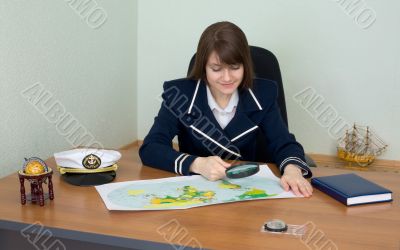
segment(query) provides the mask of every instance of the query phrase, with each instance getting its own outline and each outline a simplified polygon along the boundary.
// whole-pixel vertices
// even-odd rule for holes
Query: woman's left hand
[[[284,173],[281,178],[280,183],[281,181],[281,185],[285,191],[289,191],[290,188],[293,191],[295,195],[299,196],[303,195],[305,197],[309,197],[312,195],[313,189],[310,183],[303,177],[301,169],[295,165],[291,164],[290,164],[285,167]]]

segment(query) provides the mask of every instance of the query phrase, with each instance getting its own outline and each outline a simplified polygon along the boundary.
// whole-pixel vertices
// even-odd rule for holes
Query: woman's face
[[[229,96],[238,88],[241,83],[243,79],[244,71],[243,64],[239,64],[229,65],[220,62],[219,57],[214,50],[210,55],[207,62],[206,67],[206,75],[208,83],[213,95],[218,95],[214,97],[216,98],[219,96]]]

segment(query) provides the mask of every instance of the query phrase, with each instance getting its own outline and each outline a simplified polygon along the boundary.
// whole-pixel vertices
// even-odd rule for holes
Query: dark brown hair
[[[215,23],[207,27],[201,36],[198,45],[194,65],[189,75],[189,78],[194,79],[201,79],[206,81],[206,73],[205,68],[209,57],[212,52],[215,51],[222,63],[230,65],[239,63],[244,65],[244,72],[243,81],[239,87],[247,89],[252,87],[253,79],[253,67],[248,43],[245,34],[239,27],[232,23],[224,21]]]

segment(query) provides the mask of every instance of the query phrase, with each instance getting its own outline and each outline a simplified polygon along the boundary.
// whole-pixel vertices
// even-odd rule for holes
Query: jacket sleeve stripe
[[[232,142],[249,133],[254,130],[258,128],[257,124],[256,126],[253,127],[245,131],[232,139],[231,140]]]
[[[201,134],[201,135],[214,143],[225,150],[225,151],[230,152],[230,153],[239,157],[241,157],[241,155],[231,150],[230,150],[219,143],[207,135],[208,134],[203,133],[203,132],[192,125],[190,127],[198,133]]]
[[[256,103],[260,111],[261,109],[262,111],[262,108],[260,104],[254,94],[250,88],[249,91],[252,97]]]
[[[289,157],[287,158],[283,161],[282,162],[279,167],[280,171],[284,165],[289,161],[293,161],[298,162],[300,163],[299,167],[304,171],[306,171],[302,174],[304,175],[308,175],[308,170],[302,167],[303,166],[308,166],[307,163],[306,163],[299,158],[297,157]]]
[[[175,160],[175,166],[174,164],[175,168],[174,171],[175,169],[175,173],[179,174],[178,171],[177,166],[178,168],[178,164],[177,164],[180,159],[184,156],[186,155],[184,154],[182,154],[178,156]]]
[[[280,169],[287,161],[294,160],[295,160],[303,164],[303,165],[307,165],[306,163],[299,158],[297,157],[289,157],[287,158],[283,161],[282,162],[280,165]]]
[[[200,85],[200,80],[201,82],[200,78],[197,83],[195,91],[193,97],[191,101],[191,103],[189,107],[188,114],[190,114],[195,100],[198,90],[198,89]]]
[[[183,175],[182,170],[182,165],[183,163],[186,159],[187,157],[188,159],[189,155],[185,155],[185,157],[183,157],[183,158],[179,163],[179,174],[182,175]]]

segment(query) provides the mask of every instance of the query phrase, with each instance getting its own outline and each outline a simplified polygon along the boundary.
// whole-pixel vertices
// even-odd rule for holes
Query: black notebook
[[[355,174],[351,173],[352,174],[345,174],[330,176],[318,177],[312,178],[311,182],[314,187],[329,195],[339,201],[348,206],[361,204],[381,202],[392,201],[392,192],[389,190],[377,184],[359,176]]]

